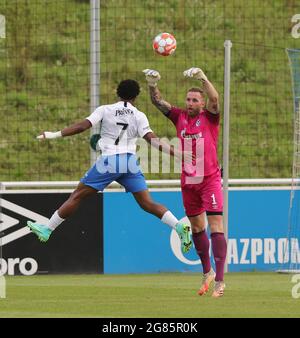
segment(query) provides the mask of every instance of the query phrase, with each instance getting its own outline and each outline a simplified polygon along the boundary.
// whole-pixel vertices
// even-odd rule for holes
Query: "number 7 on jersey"
[[[120,140],[122,137],[125,131],[128,127],[128,124],[126,123],[122,123],[118,122],[115,124],[123,126],[118,137],[115,141],[115,145],[118,145]]]

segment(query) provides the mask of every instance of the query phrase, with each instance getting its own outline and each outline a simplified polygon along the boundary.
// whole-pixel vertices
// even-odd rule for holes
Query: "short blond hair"
[[[188,88],[188,92],[200,92],[198,93],[204,94],[204,92],[201,88],[197,87],[191,87],[189,90]]]

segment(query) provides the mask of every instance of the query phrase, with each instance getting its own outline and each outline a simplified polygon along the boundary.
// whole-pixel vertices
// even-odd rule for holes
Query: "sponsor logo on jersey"
[[[131,109],[127,108],[123,107],[125,108],[119,109],[117,109],[115,113],[115,116],[120,116],[133,115],[134,113]]]
[[[202,133],[201,132],[196,134],[186,134],[186,129],[183,129],[181,132],[181,136],[182,138],[191,139],[198,139],[202,137]]]

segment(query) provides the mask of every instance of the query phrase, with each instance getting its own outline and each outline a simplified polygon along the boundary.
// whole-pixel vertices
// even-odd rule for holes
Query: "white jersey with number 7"
[[[100,106],[87,118],[94,127],[98,123],[100,123],[100,133],[101,137],[98,142],[98,145],[104,156],[117,154],[128,153],[136,154],[136,142],[138,137],[144,137],[147,133],[152,131],[149,125],[149,122],[145,114],[137,109],[129,102],[120,101],[114,104]]]

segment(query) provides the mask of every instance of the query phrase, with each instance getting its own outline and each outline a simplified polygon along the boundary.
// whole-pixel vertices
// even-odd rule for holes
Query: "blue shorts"
[[[115,181],[122,185],[126,190],[126,192],[130,192],[133,193],[145,190],[147,190],[147,187],[144,176],[139,167],[136,156],[134,154],[126,153],[124,154],[119,154],[108,156],[100,156],[94,166],[90,168],[88,172],[85,175],[80,181],[85,185],[89,186],[99,191],[103,191],[111,182]]]

